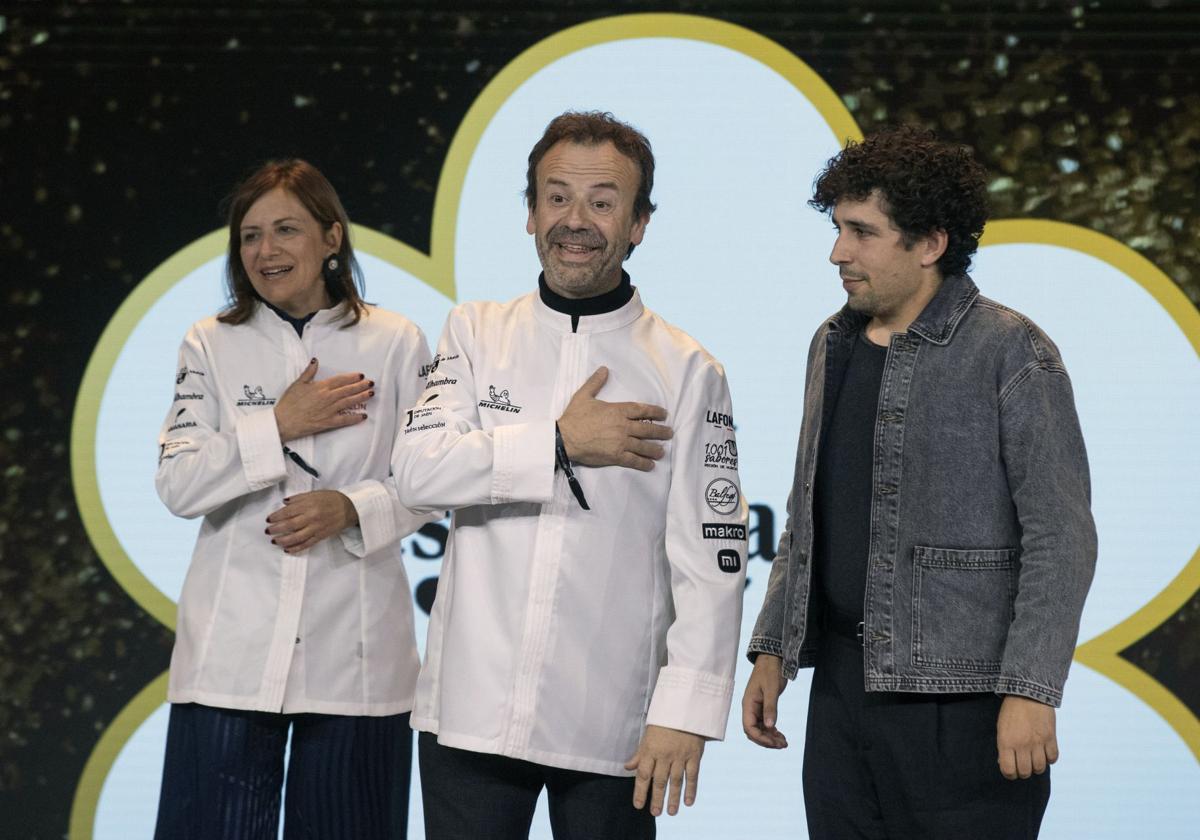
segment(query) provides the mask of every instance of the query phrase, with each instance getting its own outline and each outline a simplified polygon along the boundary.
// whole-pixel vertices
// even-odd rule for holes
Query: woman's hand
[[[374,396],[374,381],[366,379],[362,373],[348,373],[336,375],[319,381],[314,381],[319,362],[314,357],[302,373],[285,391],[273,407],[281,443],[314,434],[363,422],[368,418],[364,410],[366,401]]]
[[[284,499],[284,506],[267,517],[266,533],[272,537],[271,542],[290,554],[299,553],[359,522],[357,512],[350,500],[342,493],[332,490],[318,490],[294,495]]]

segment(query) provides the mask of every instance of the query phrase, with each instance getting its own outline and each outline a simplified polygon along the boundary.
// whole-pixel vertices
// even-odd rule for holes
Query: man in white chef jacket
[[[427,835],[432,838],[526,838],[540,791],[546,788],[555,838],[650,838],[656,815],[693,802],[704,743],[724,736],[731,698],[741,616],[747,515],[738,480],[733,415],[723,368],[694,340],[647,309],[621,265],[646,234],[655,161],[645,136],[608,114],[567,112],[553,120],[530,154],[527,177],[528,222],[543,269],[537,290],[506,303],[474,302],[458,306],[448,316],[425,392],[410,413],[392,464],[403,502],[415,510],[451,509],[452,524],[412,717],[419,747]]]

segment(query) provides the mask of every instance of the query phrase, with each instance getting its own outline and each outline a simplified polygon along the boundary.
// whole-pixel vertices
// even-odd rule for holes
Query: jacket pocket
[[[1018,549],[947,549],[918,546],[914,548],[913,617],[913,665],[946,670],[994,673],[999,671],[1008,630],[1012,620],[1020,553]]]

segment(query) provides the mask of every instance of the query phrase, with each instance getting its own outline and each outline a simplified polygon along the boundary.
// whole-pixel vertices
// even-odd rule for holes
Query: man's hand
[[[363,422],[366,418],[366,413],[353,410],[374,396],[374,382],[366,379],[362,373],[345,373],[314,382],[318,366],[317,360],[313,359],[301,374],[284,392],[273,407],[282,444],[309,435]]]
[[[786,736],[776,728],[778,698],[786,688],[786,682],[781,673],[781,657],[760,653],[757,657],[742,700],[742,720],[744,733],[753,742],[766,748],[781,749],[788,747]]]
[[[670,427],[642,421],[666,419],[666,409],[652,405],[632,402],[612,403],[599,400],[595,397],[608,379],[608,369],[602,366],[595,371],[573,396],[558,422],[566,452],[571,461],[588,466],[622,466],[649,472],[664,453],[663,447],[652,441],[669,439],[672,435]]]
[[[644,808],[650,790],[650,813],[656,817],[662,813],[664,795],[669,784],[671,788],[666,811],[674,816],[678,811],[681,792],[686,778],[686,791],[683,796],[685,805],[690,806],[695,802],[699,768],[704,747],[704,738],[690,733],[648,724],[636,753],[625,765],[626,770],[636,770],[633,804],[636,809]]]
[[[1003,698],[997,721],[997,737],[998,761],[1001,772],[1006,779],[1028,778],[1033,774],[1043,774],[1049,765],[1057,761],[1059,754],[1055,731],[1055,711],[1052,707],[1031,699],[1014,695],[1008,695]]]
[[[295,495],[284,499],[284,506],[267,517],[266,533],[272,537],[272,542],[290,554],[299,553],[359,522],[355,507],[343,493],[331,490],[319,490]]]

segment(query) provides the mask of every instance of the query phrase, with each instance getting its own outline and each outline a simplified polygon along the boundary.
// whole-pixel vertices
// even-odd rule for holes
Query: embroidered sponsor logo
[[[519,413],[521,410],[521,406],[513,404],[507,389],[497,392],[495,385],[489,385],[489,399],[479,401],[478,406],[504,412]]]
[[[735,440],[726,440],[718,443],[705,443],[704,467],[709,468],[722,468],[736,470],[738,466],[738,454]]]
[[[706,411],[706,422],[715,428],[722,429],[729,429],[731,430],[735,428],[733,419],[731,415],[711,410]]]
[[[412,427],[414,420],[420,420],[435,413],[440,408],[417,408],[411,409],[406,412],[406,418],[405,428]]]
[[[191,445],[190,439],[183,439],[166,441],[160,444],[159,462],[173,458],[177,453],[174,451]]]
[[[738,573],[741,569],[741,560],[740,555],[737,551],[730,549],[725,549],[718,552],[717,557],[718,568],[722,571],[728,573]]]
[[[435,387],[456,384],[458,380],[454,378],[443,377],[435,380],[431,380],[426,383],[426,387]]]
[[[237,401],[236,406],[269,406],[275,404],[276,399],[266,396],[261,385],[256,385],[253,388],[248,384],[243,386],[244,398]]]
[[[196,393],[187,393],[175,392],[174,397],[174,401],[195,400],[204,400],[204,394]]]
[[[454,360],[459,358],[459,354],[452,354],[444,356],[440,354],[436,354],[431,363],[421,366],[419,372],[420,378],[425,378],[436,372],[441,362],[446,361]]]
[[[739,524],[727,523],[702,523],[702,538],[706,540],[747,540],[746,526]]]
[[[416,425],[408,425],[404,430],[405,435],[414,432],[433,430],[445,428],[447,424],[443,421],[436,421],[429,423],[423,423]]]
[[[183,365],[177,373],[176,380],[176,384],[182,384],[183,382],[189,374],[203,377],[205,376],[204,372],[188,368]]]
[[[177,423],[167,428],[167,432],[173,432],[181,429],[198,427],[196,422],[186,421],[185,422]]]
[[[740,498],[737,485],[728,479],[718,478],[708,484],[705,491],[705,500],[709,508],[719,514],[729,514],[737,508]]]

